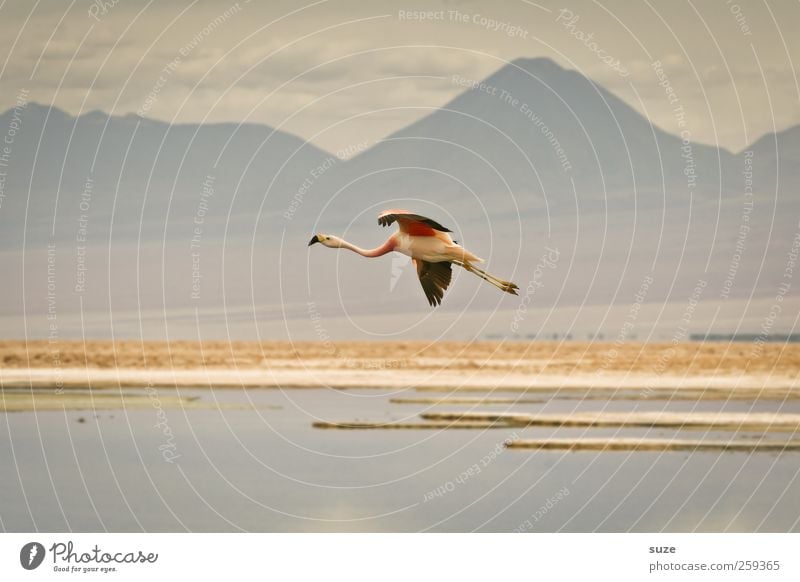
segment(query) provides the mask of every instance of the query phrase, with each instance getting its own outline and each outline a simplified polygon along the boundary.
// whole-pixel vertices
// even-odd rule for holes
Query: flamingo
[[[330,248],[345,248],[367,258],[379,257],[391,252],[399,252],[412,258],[423,290],[430,305],[434,307],[441,304],[444,293],[450,283],[452,274],[451,265],[455,264],[474,274],[507,293],[517,295],[518,286],[512,282],[500,279],[476,267],[473,263],[479,263],[484,261],[461,246],[449,236],[452,231],[432,219],[404,210],[386,210],[377,217],[379,225],[387,227],[397,222],[399,230],[391,235],[381,246],[373,249],[363,249],[339,237],[320,233],[315,234],[308,243],[309,247],[317,243]]]

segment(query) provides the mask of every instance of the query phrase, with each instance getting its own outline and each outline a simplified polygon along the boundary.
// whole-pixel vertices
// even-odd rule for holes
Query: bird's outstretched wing
[[[386,227],[396,222],[402,232],[417,236],[435,236],[435,231],[450,233],[452,231],[433,220],[404,210],[387,210],[379,215],[378,220],[379,225]]]
[[[428,301],[431,306],[436,306],[441,303],[444,293],[450,284],[452,273],[450,262],[438,262],[434,263],[415,259],[414,262],[416,266],[419,279],[424,292]]]

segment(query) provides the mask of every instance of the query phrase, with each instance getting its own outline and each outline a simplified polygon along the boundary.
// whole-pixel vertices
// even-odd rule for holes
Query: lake
[[[504,439],[591,436],[729,438],[731,433],[643,429],[509,428],[470,430],[321,430],[312,428],[313,421],[418,421],[420,412],[437,410],[546,412],[642,410],[800,412],[800,402],[551,400],[541,403],[486,405],[395,404],[389,398],[421,396],[415,390],[229,389],[180,389],[176,394],[208,403],[209,409],[152,408],[85,411],[0,413],[0,527],[7,531],[396,531],[747,531],[800,531],[800,453],[666,452],[583,452],[508,450],[502,447]],[[175,388],[158,389],[159,397],[176,396]]]

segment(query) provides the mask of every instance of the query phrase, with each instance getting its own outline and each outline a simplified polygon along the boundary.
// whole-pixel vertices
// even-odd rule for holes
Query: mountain
[[[797,191],[797,185],[800,180],[800,135],[800,125],[778,132],[764,135],[744,151],[752,153],[752,163],[754,175],[763,184],[769,188],[774,188],[781,186],[794,196]],[[744,164],[744,153],[740,167]]]
[[[391,135],[350,162],[346,168],[349,180],[357,180],[347,193],[356,199],[373,196],[426,199],[442,204],[473,200],[509,211],[537,209],[575,212],[575,197],[583,210],[603,208],[608,205],[623,207],[662,205],[665,189],[668,203],[683,203],[692,194],[711,195],[735,157],[726,150],[694,143],[684,144],[681,139],[654,126],[629,105],[578,72],[562,68],[547,58],[515,60],[424,118]],[[471,85],[469,81],[455,75],[452,82]],[[350,204],[350,196],[343,197],[342,204]],[[472,212],[481,214],[477,203]]]
[[[209,175],[214,188],[213,210],[207,212],[207,230],[215,223],[213,236],[225,236],[225,222],[234,221],[237,232],[299,230],[311,228],[324,208],[327,223],[338,229],[351,223],[353,208],[379,208],[384,204],[454,209],[453,221],[484,223],[530,216],[688,207],[694,201],[728,199],[740,190],[737,176],[746,160],[721,148],[688,142],[655,126],[627,104],[577,71],[564,69],[548,58],[518,59],[476,84],[455,74],[451,82],[466,86],[462,94],[423,118],[389,136],[346,163],[295,136],[259,124],[168,124],[131,115],[109,116],[97,110],[75,118],[58,109],[32,103],[23,111],[22,128],[14,144],[0,220],[0,242],[9,247],[21,245],[23,224],[27,227],[28,243],[62,237],[72,239],[86,189],[92,191],[89,211],[96,236],[113,230],[119,237],[137,237],[140,230],[157,237],[190,231]],[[800,127],[758,140],[754,160],[765,190],[784,175],[787,181],[797,179],[797,144]],[[8,127],[15,110],[0,114],[0,127]],[[782,175],[766,183],[779,157]]]
[[[702,301],[751,305],[750,298],[775,298],[799,226],[800,126],[763,137],[741,153],[690,142],[659,128],[596,83],[547,59],[520,59],[476,84],[453,76],[466,90],[453,100],[345,162],[292,135],[258,124],[170,124],[137,117],[91,112],[76,118],[58,109],[32,104],[0,115],[0,129],[20,121],[0,186],[0,269],[7,277],[5,301],[0,305],[0,322],[16,317],[25,310],[30,335],[48,335],[51,284],[56,286],[59,318],[73,317],[74,331],[86,324],[74,314],[91,311],[92,335],[167,337],[177,325],[184,335],[267,337],[300,329],[305,337],[324,339],[346,328],[352,337],[412,337],[418,325],[434,326],[441,312],[492,312],[500,329],[484,329],[487,319],[473,318],[457,333],[471,338],[490,331],[507,335],[513,311],[580,305],[630,305],[648,280],[644,302],[672,302],[680,314],[702,281]],[[455,231],[455,238],[487,260],[488,271],[516,281],[524,292],[520,298],[498,294],[477,279],[461,273],[431,321],[412,268],[394,259],[369,261],[348,253],[305,246],[312,231],[341,234],[366,247],[381,243],[387,233],[376,225],[376,214],[386,207],[407,207],[435,218]],[[543,323],[528,314],[518,326],[522,335],[536,334]],[[541,272],[541,257],[555,251],[558,265]],[[743,314],[728,310],[724,325],[736,326]],[[398,313],[404,332],[397,332],[397,322],[379,318]],[[367,317],[354,332],[351,318]]]
[[[286,192],[296,191],[310,168],[318,166],[331,156],[297,137],[262,125],[225,123],[213,124],[170,124],[129,115],[112,117],[96,110],[75,118],[56,108],[31,103],[17,113],[21,126],[12,144],[0,222],[0,240],[5,247],[21,245],[24,226],[28,245],[55,239],[73,240],[78,235],[77,222],[83,217],[94,241],[113,231],[117,237],[136,238],[141,230],[146,237],[192,232],[196,218],[205,219],[206,236],[225,236],[224,224],[229,214],[246,222],[241,228],[252,228],[262,206],[265,212],[281,210],[287,205]],[[0,116],[0,127],[9,127],[16,112],[12,108]]]

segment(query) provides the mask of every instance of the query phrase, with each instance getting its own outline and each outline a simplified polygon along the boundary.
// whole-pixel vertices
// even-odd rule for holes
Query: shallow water
[[[205,402],[248,405],[242,409],[163,409],[8,413],[0,416],[0,526],[7,531],[184,531],[475,531],[800,531],[800,454],[691,452],[648,453],[503,450],[503,439],[588,436],[728,438],[731,433],[635,429],[502,428],[487,430],[391,430],[347,431],[311,429],[312,421],[418,420],[419,412],[449,410],[543,412],[650,410],[756,412],[800,412],[800,403],[609,401],[565,401],[494,406],[391,404],[388,398],[419,396],[415,391],[303,389],[286,390],[179,390],[180,396],[198,396]],[[159,397],[177,395],[173,389],[159,389]],[[167,463],[164,449],[177,458]]]

